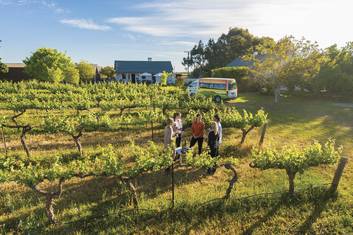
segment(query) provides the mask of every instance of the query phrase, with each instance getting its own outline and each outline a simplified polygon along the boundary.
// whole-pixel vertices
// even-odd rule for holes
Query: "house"
[[[162,72],[165,71],[172,74],[173,70],[172,63],[169,61],[154,61],[150,58],[146,61],[125,61],[119,60],[115,61],[114,66],[116,73],[116,79],[120,81],[136,83],[142,82],[151,83],[157,83],[160,78]]]
[[[3,80],[17,82],[26,80],[30,80],[31,78],[25,71],[25,64],[23,63],[6,63],[6,64],[8,68],[8,73],[4,74],[0,74],[0,80]]]

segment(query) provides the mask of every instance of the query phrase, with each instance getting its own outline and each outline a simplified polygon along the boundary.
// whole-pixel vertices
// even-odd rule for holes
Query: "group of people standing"
[[[177,148],[181,146],[183,135],[183,130],[182,117],[181,113],[175,113],[173,118],[168,118],[164,133],[164,144],[165,148],[168,148],[175,138],[175,143]],[[207,141],[210,152],[211,157],[217,157],[219,154],[219,147],[222,142],[222,129],[221,120],[218,114],[216,114],[213,121],[210,125],[208,130]],[[189,148],[193,148],[197,142],[198,148],[198,154],[202,153],[204,139],[205,133],[205,125],[202,119],[202,115],[198,113],[192,123],[192,136],[190,142]],[[209,173],[214,173],[215,168],[213,168],[208,170]]]

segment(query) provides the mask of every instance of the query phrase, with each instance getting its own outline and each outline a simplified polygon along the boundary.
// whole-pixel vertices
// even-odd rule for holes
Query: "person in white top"
[[[177,148],[181,146],[182,137],[183,127],[181,116],[181,113],[175,113],[173,117],[174,123],[174,131],[176,135],[176,146]]]
[[[214,121],[217,123],[218,127],[218,148],[219,146],[222,142],[223,133],[222,132],[222,127],[221,120],[218,114],[217,113],[214,117]]]

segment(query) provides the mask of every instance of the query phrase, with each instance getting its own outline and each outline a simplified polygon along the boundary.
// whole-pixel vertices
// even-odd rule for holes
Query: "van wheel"
[[[216,96],[215,95],[214,100],[216,103],[221,103],[222,100],[220,96]]]

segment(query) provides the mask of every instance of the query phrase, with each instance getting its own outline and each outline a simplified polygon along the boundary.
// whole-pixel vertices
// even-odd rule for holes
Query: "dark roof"
[[[226,67],[237,67],[244,66],[249,67],[253,65],[253,63],[249,61],[245,61],[239,58],[234,59],[231,63],[230,61],[229,65],[228,63]]]
[[[254,63],[255,62],[249,61],[247,61],[240,58],[237,58],[235,59],[231,62],[229,64],[228,63],[226,67],[238,67],[242,66],[249,67],[253,67]],[[265,55],[263,55],[259,54],[255,56],[256,59],[262,61],[265,59]]]
[[[115,61],[115,70],[119,73],[141,73],[148,72],[146,73],[156,74],[164,71],[169,72],[173,72],[172,62],[168,61]]]

